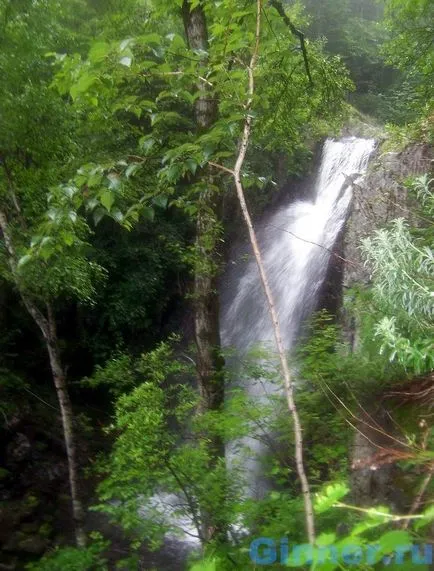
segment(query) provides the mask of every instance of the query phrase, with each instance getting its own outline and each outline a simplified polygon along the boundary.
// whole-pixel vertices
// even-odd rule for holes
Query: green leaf
[[[85,207],[87,211],[91,211],[99,205],[98,200],[94,197],[92,197],[92,198],[85,202]]]
[[[155,216],[155,212],[153,208],[149,207],[143,207],[142,210],[142,214],[145,219],[151,221],[153,221]]]
[[[151,137],[149,136],[145,136],[147,137],[142,137],[139,142],[140,147],[145,151],[145,153],[149,151],[154,145],[155,144],[155,140]]]
[[[185,163],[188,168],[188,169],[193,175],[196,173],[198,165],[196,161],[194,159],[190,158],[188,159],[186,159]]]
[[[75,99],[80,95],[88,91],[91,86],[97,81],[97,77],[88,73],[84,73],[80,78],[76,84],[71,87],[70,92],[72,98]]]
[[[17,266],[17,268],[20,268],[26,264],[31,260],[32,256],[28,254],[26,254],[19,259]]]
[[[179,179],[182,174],[182,166],[174,163],[167,167],[162,170],[161,173],[168,182],[175,182]]]
[[[349,488],[344,484],[338,483],[331,485],[327,486],[324,492],[317,494],[315,500],[315,511],[318,513],[322,513],[326,511],[331,508],[334,504],[344,497],[349,492]]]
[[[159,34],[155,33],[151,33],[151,34],[142,35],[137,38],[137,41],[145,45],[158,45],[162,43],[162,38]]]
[[[108,54],[110,50],[110,45],[106,42],[97,42],[93,44],[89,52],[89,60],[93,63],[97,63],[103,60]]]
[[[46,236],[42,239],[41,244],[41,248],[46,246],[54,241],[54,238],[50,236]]]
[[[166,37],[171,40],[171,49],[174,50],[184,49],[186,46],[184,38],[178,34],[170,34]]]
[[[154,197],[152,201],[154,205],[164,209],[167,207],[168,201],[168,197],[164,195],[159,195],[155,197]]]
[[[32,248],[38,244],[39,244],[42,238],[41,236],[36,236],[32,237],[30,245]]]
[[[142,165],[139,163],[132,163],[130,164],[129,164],[125,171],[125,174],[126,178],[129,178],[134,175],[136,171],[140,169]]]
[[[124,52],[128,47],[133,45],[134,43],[134,39],[132,38],[128,38],[123,40],[122,40],[119,46],[119,50],[120,52]]]
[[[121,181],[119,175],[115,173],[110,173],[107,177],[107,178],[109,182],[109,188],[110,190],[114,190],[118,189],[121,185]]]
[[[418,530],[422,528],[430,523],[434,520],[434,505],[430,505],[423,513],[423,519],[417,520],[415,524],[415,529]]]
[[[92,173],[87,182],[87,186],[90,188],[94,188],[100,186],[102,180],[102,176],[101,172]]]
[[[407,531],[401,530],[395,530],[386,533],[380,537],[379,542],[380,548],[383,553],[389,553],[395,550],[396,548],[412,544],[412,539],[410,535]]]
[[[322,547],[330,545],[334,543],[336,539],[336,534],[334,533],[322,533],[321,535],[316,538],[316,542],[315,542],[317,546]]]
[[[115,201],[115,196],[113,192],[108,189],[106,189],[101,193],[100,198],[101,203],[106,209],[106,210],[110,212],[111,208],[113,205]]]
[[[47,217],[53,222],[58,222],[60,217],[60,215],[58,209],[54,208],[50,208],[47,213]]]
[[[122,223],[124,219],[124,215],[122,213],[119,209],[113,209],[111,213],[111,215],[113,218],[115,220],[120,223]]]
[[[299,545],[294,549],[292,551],[289,557],[286,562],[287,567],[301,567],[311,562],[315,559],[315,555],[318,549],[308,544],[302,544],[304,545]]]
[[[74,234],[70,232],[64,232],[62,236],[64,242],[67,246],[71,246],[74,244],[75,238]]]
[[[98,208],[94,210],[93,215],[94,224],[96,225],[100,224],[99,223],[105,215],[106,213],[102,208],[98,207]]]

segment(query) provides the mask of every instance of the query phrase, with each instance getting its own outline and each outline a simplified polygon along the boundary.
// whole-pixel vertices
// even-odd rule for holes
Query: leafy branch
[[[309,84],[311,88],[315,85],[314,84],[311,73],[309,61],[307,53],[305,38],[304,34],[295,26],[287,15],[282,4],[279,0],[270,0],[269,4],[276,9],[286,25],[288,26],[293,35],[295,35],[299,40],[304,62],[306,73],[309,80]]]

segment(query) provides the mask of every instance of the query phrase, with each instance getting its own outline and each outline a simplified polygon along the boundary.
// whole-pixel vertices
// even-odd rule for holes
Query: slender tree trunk
[[[197,353],[196,369],[200,398],[199,413],[221,410],[224,404],[224,361],[220,351],[219,302],[217,287],[218,257],[217,247],[220,227],[218,214],[220,197],[212,189],[212,178],[207,176],[205,184],[198,201],[198,209],[196,225],[196,264],[194,282],[194,322]],[[189,0],[183,0],[182,12],[186,36],[190,49],[208,51],[208,34],[205,14],[201,3],[193,9]],[[198,132],[205,131],[211,127],[217,115],[218,107],[207,82],[198,80],[197,87],[200,93],[195,104],[195,116]],[[206,510],[202,510],[202,534],[205,540],[222,539],[225,534],[225,525]],[[208,442],[212,468],[225,457],[225,449],[223,439],[214,435],[206,435]],[[206,57],[202,63],[206,65]]]
[[[233,173],[238,198],[244,219],[248,228],[250,241],[258,267],[261,281],[267,301],[269,311],[273,326],[275,341],[279,357],[288,407],[293,420],[295,443],[295,455],[297,471],[303,493],[306,527],[309,542],[313,545],[315,538],[314,515],[309,484],[304,467],[303,454],[303,441],[301,424],[294,398],[292,381],[285,349],[283,344],[280,325],[272,292],[267,277],[253,224],[248,209],[241,180],[241,171],[245,158],[250,138],[252,125],[252,117],[249,112],[252,104],[254,92],[254,70],[258,59],[261,23],[261,0],[257,0],[256,42],[248,69],[249,81],[249,98],[246,104],[246,117],[238,155]]]
[[[64,368],[62,364],[57,335],[55,320],[51,306],[47,303],[48,327],[48,335],[44,335],[54,383],[60,408],[68,466],[69,480],[77,547],[86,547],[86,537],[84,529],[84,521],[85,517],[83,505],[81,498],[79,482],[79,470],[77,458],[77,451],[76,440],[74,430],[74,419],[72,407],[67,387],[66,376]]]
[[[66,382],[66,376],[62,364],[56,330],[56,326],[52,308],[47,303],[47,317],[43,314],[34,302],[26,294],[22,289],[16,274],[16,268],[17,262],[15,249],[5,213],[0,210],[0,226],[8,255],[9,263],[14,279],[15,284],[26,308],[43,335],[50,363],[51,372],[57,395],[61,416],[65,447],[67,456],[69,480],[76,541],[78,547],[86,547],[86,536],[84,530],[84,511],[79,486],[77,454],[73,423],[73,413]]]

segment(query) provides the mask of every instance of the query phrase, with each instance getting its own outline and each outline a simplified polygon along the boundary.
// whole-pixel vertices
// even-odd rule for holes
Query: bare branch
[[[280,361],[288,407],[293,420],[294,428],[296,466],[302,489],[304,505],[307,535],[310,543],[315,544],[315,534],[314,515],[309,484],[304,467],[302,429],[293,394],[294,389],[285,350],[282,339],[281,330],[273,296],[265,270],[255,231],[244,195],[244,191],[241,179],[241,170],[244,163],[251,135],[253,117],[249,112],[252,105],[255,87],[254,76],[254,71],[258,60],[261,28],[261,0],[257,0],[257,9],[255,43],[248,70],[249,81],[248,90],[248,98],[245,106],[246,112],[243,133],[241,137],[238,156],[235,165],[233,174],[238,198],[249,233],[250,241],[258,267],[261,281],[267,301],[270,315],[272,321],[275,339]]]
[[[432,464],[429,471],[426,475],[414,500],[410,509],[409,514],[409,518],[405,521],[403,525],[403,529],[407,529],[410,521],[410,517],[414,517],[415,512],[419,509],[420,505],[421,505],[422,499],[429,485],[434,474],[434,464]]]
[[[223,171],[231,175],[232,176],[234,176],[234,172],[233,170],[216,163],[209,161],[208,164],[213,167]]]
[[[382,435],[402,446],[408,448],[412,447],[404,441],[400,440],[392,435],[387,433],[382,429],[372,424],[355,415],[349,408],[345,403],[330,387],[327,383],[324,383],[327,389],[339,403],[349,414],[358,424],[362,424],[366,426],[377,433]],[[363,436],[368,439],[366,435]]]
[[[312,241],[303,238],[286,229],[282,227],[276,226],[272,224],[267,224],[266,226],[272,227],[287,233],[299,240],[309,244],[314,245],[325,250],[336,258],[345,263],[355,266],[361,266],[363,265],[358,263],[347,259],[339,255],[335,252],[327,247]]]
[[[383,517],[389,522],[397,522],[405,520],[409,520],[420,519],[424,517],[423,515],[396,515],[380,511],[375,509],[369,508],[363,508],[356,506],[349,505],[341,502],[337,502],[334,507],[349,509],[360,512]]]
[[[168,76],[174,76],[189,75],[182,71],[172,71],[170,72],[161,72],[145,73],[141,73],[142,77]],[[214,85],[210,82],[210,81],[205,78],[201,76],[197,76],[200,81],[211,87]]]

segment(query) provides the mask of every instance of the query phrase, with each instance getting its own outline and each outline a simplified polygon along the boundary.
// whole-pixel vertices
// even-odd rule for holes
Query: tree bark
[[[79,484],[76,442],[73,423],[73,413],[66,382],[66,377],[61,359],[55,321],[51,306],[47,303],[47,318],[31,298],[23,291],[16,274],[17,260],[14,243],[10,233],[6,214],[0,209],[0,226],[6,248],[9,263],[16,287],[28,312],[42,333],[48,354],[52,376],[55,387],[61,414],[63,433],[68,465],[69,482],[71,497],[76,542],[77,546],[82,548],[86,546],[86,536],[84,530],[84,513]]]
[[[85,547],[87,542],[84,527],[84,523],[85,515],[80,491],[76,441],[74,430],[74,419],[72,407],[67,386],[65,370],[62,364],[56,328],[55,320],[51,306],[47,303],[48,327],[47,334],[44,334],[53,380],[55,386],[60,409],[68,464],[68,471],[75,531],[77,547]]]
[[[295,455],[297,471],[301,486],[303,495],[307,535],[310,543],[314,545],[315,537],[314,515],[309,484],[304,467],[303,454],[303,441],[301,424],[294,398],[292,381],[285,349],[283,344],[280,325],[272,292],[268,280],[254,228],[247,205],[241,180],[241,171],[246,155],[252,128],[252,116],[249,112],[251,108],[254,94],[254,70],[258,59],[261,23],[261,0],[257,0],[256,42],[248,68],[249,82],[248,93],[249,97],[245,107],[246,117],[238,154],[233,173],[238,198],[244,219],[248,228],[250,240],[259,271],[261,281],[266,298],[273,327],[276,346],[279,357],[288,407],[293,420],[295,443]]]
[[[198,413],[221,410],[224,404],[224,360],[221,354],[220,342],[219,301],[217,287],[219,223],[218,215],[220,198],[212,189],[213,181],[208,175],[205,179],[205,188],[199,195],[196,225],[196,263],[194,281],[194,318],[195,340],[197,350],[196,367],[200,401]],[[206,18],[202,4],[192,9],[190,0],[183,0],[182,13],[186,37],[190,49],[208,53],[208,35]],[[211,127],[217,115],[218,105],[210,90],[209,82],[198,80],[197,87],[200,94],[195,103],[195,118],[198,132],[205,131]],[[206,543],[212,540],[222,540],[225,535],[225,523],[217,520],[214,515],[205,509],[201,512],[202,522],[202,535]],[[209,444],[210,470],[225,457],[225,447],[222,439],[214,435],[204,435]],[[207,65],[207,57],[203,56],[202,64]]]

